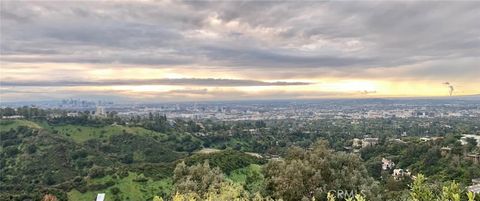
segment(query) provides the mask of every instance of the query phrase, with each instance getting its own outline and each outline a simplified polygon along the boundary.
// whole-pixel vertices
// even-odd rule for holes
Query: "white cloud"
[[[2,54],[2,68],[1,79],[32,79],[47,78],[57,81],[64,79],[77,80],[92,79],[93,72],[115,69],[130,69],[128,73],[140,71],[169,69],[175,76],[194,77],[200,73],[203,77],[230,78],[267,80],[284,79],[298,79],[315,80],[327,77],[367,79],[389,79],[406,80],[425,79],[433,81],[444,80],[479,83],[471,78],[478,73],[480,58],[479,2],[376,2],[372,1],[352,2],[268,2],[234,1],[224,2],[184,1],[83,1],[79,2],[11,1],[2,1],[0,49]],[[101,77],[114,79],[118,76],[112,73]]]

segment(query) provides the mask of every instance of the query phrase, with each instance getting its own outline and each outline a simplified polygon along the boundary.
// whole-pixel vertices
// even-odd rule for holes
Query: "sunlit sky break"
[[[198,101],[221,100],[345,98],[412,97],[460,96],[480,94],[480,2],[410,1],[354,1],[323,2],[307,1],[271,1],[263,2],[245,1],[68,1],[17,1],[1,0],[1,62],[0,83],[2,101],[47,100],[70,98],[153,101]]]

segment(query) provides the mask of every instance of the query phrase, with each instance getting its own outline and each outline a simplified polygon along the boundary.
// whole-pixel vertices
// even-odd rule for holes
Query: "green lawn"
[[[168,139],[166,134],[157,132],[140,127],[131,127],[119,125],[110,125],[101,127],[97,127],[76,125],[50,125],[45,122],[39,122],[39,123],[26,120],[0,120],[0,130],[5,131],[16,128],[20,126],[25,126],[37,129],[45,129],[53,133],[58,133],[56,134],[62,135],[74,140],[75,142],[80,143],[84,142],[90,139],[106,139],[113,135],[122,134],[123,132],[141,135],[148,135],[160,137],[160,139]]]
[[[257,164],[250,164],[252,165],[232,171],[228,177],[230,179],[234,182],[244,184],[246,180],[247,176],[247,174],[252,174],[250,173],[255,172],[261,174],[262,168],[262,166]]]
[[[54,126],[53,130],[57,130],[58,134],[64,135],[74,140],[75,142],[80,143],[84,142],[90,139],[106,139],[110,136],[120,134],[124,132],[141,135],[155,135],[167,138],[165,134],[164,134],[149,130],[139,127],[130,127],[118,125],[112,125],[101,127],[100,128],[87,126],[71,125],[64,125],[62,126]]]
[[[207,154],[219,152],[222,150],[218,149],[208,148],[204,148],[196,152],[198,154]]]
[[[25,126],[33,128],[41,128],[41,126],[33,122],[26,120],[0,120],[0,131],[7,131],[13,128],[14,129],[20,126]]]
[[[135,173],[130,172],[128,177],[121,179],[114,179],[110,176],[102,177],[104,178],[94,179],[87,181],[88,184],[95,184],[104,183],[110,180],[114,181],[116,184],[106,189],[101,190],[97,191],[89,191],[85,193],[81,193],[75,189],[69,192],[68,195],[69,200],[79,200],[77,201],[86,200],[95,200],[97,193],[106,193],[106,197],[105,200],[112,201],[116,199],[123,200],[147,200],[151,198],[156,195],[160,195],[163,193],[170,194],[172,183],[171,178],[154,181],[150,179],[144,182],[133,181],[138,178],[144,178],[143,176]],[[120,191],[119,195],[114,195],[111,191],[111,189],[117,187]]]

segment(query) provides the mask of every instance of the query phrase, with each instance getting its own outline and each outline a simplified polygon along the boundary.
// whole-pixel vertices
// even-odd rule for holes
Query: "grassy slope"
[[[262,170],[262,166],[257,164],[251,164],[249,166],[232,171],[228,176],[229,179],[236,183],[237,183],[245,184],[247,178],[247,174],[250,172],[256,172],[260,174],[261,174]]]
[[[114,196],[109,189],[116,187],[120,189],[119,197],[123,200],[144,200],[151,199],[153,196],[165,194],[167,195],[171,194],[172,182],[171,178],[154,181],[150,179],[146,182],[136,182],[135,179],[144,176],[130,172],[129,176],[122,179],[114,179],[110,176],[106,176],[102,178],[94,179],[88,181],[88,185],[95,184],[99,184],[104,183],[110,180],[114,181],[116,184],[106,189],[98,191],[89,191],[85,193],[81,193],[75,189],[69,192],[68,195],[69,200],[93,200],[98,193],[106,193],[106,200],[114,200]],[[235,183],[245,184],[246,179],[248,172],[257,172],[261,174],[261,165],[252,164],[247,167],[235,170],[227,177]]]
[[[147,182],[138,182],[132,181],[138,177],[144,177],[136,173],[130,172],[128,177],[115,179],[110,176],[106,176],[102,178],[92,179],[87,181],[89,185],[100,184],[104,183],[110,180],[115,182],[115,185],[109,187],[98,191],[89,191],[82,193],[74,189],[68,193],[69,200],[94,200],[98,193],[106,193],[106,200],[114,200],[114,196],[110,190],[115,187],[120,189],[119,195],[120,200],[147,200],[155,195],[170,194],[172,186],[171,178],[164,179],[155,181],[149,178]],[[26,120],[0,120],[0,129],[5,130],[14,129],[20,126],[24,126],[58,132],[58,135],[72,140],[77,143],[81,143],[94,138],[106,139],[110,136],[120,134],[124,132],[140,135],[160,136],[162,138],[166,139],[168,135],[138,127],[130,127],[118,125],[110,125],[102,127],[97,127],[74,125],[61,125],[52,126],[44,122],[34,122]],[[251,171],[260,172],[262,166],[253,164],[234,171],[228,176],[233,182],[244,183],[246,178],[246,173]],[[208,158],[214,161],[218,154],[222,155],[220,151],[213,153],[196,155]],[[252,159],[254,157],[238,152],[245,157]]]
[[[149,130],[139,127],[130,127],[118,125],[111,125],[97,128],[97,127],[84,126],[74,125],[63,125],[61,126],[55,126],[54,129],[58,131],[58,133],[66,136],[74,140],[75,142],[80,143],[84,142],[90,139],[106,139],[110,136],[123,133],[124,131],[128,133],[143,135],[158,135],[166,137],[166,135]]]
[[[20,126],[25,126],[38,129],[39,128],[41,128],[41,126],[36,123],[26,120],[1,120],[0,123],[0,131],[7,131],[11,129],[14,129]]]
[[[60,134],[74,140],[75,142],[80,143],[84,142],[90,139],[106,139],[113,135],[120,134],[124,132],[141,135],[151,135],[160,136],[163,138],[167,138],[167,134],[160,133],[153,131],[140,127],[131,127],[119,125],[110,125],[102,127],[83,126],[77,125],[69,125],[51,126],[44,122],[40,123],[30,121],[26,120],[0,120],[0,130],[5,131],[16,128],[20,126],[25,126],[37,129],[43,128],[52,131],[56,131]]]
[[[69,192],[68,195],[69,200],[95,200],[97,193],[106,193],[106,200],[114,200],[115,196],[111,193],[110,189],[116,187],[121,190],[118,195],[121,200],[146,200],[156,195],[160,195],[163,193],[169,194],[171,189],[172,183],[171,179],[165,179],[157,181],[149,180],[145,182],[138,182],[133,180],[139,177],[143,177],[144,176],[134,173],[130,172],[128,177],[114,179],[110,176],[108,176],[101,178],[89,180],[87,184],[99,184],[111,180],[117,184],[106,189],[98,191],[89,191],[85,193],[81,193],[75,189]]]

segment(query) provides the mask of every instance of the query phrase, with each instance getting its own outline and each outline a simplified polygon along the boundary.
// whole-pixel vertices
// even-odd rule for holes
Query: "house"
[[[452,150],[450,147],[442,147],[441,150],[441,154],[442,156],[446,156],[450,154]]]
[[[377,144],[378,144],[379,139],[377,138],[365,138],[363,139],[362,140],[362,148],[363,148],[376,145]]]
[[[67,112],[67,117],[78,117],[79,115],[79,113],[77,112],[69,112],[68,114]]]
[[[22,119],[25,117],[21,115],[13,115],[11,116],[2,116],[2,119]]]
[[[391,139],[388,141],[401,144],[406,144],[408,143],[400,139]]]
[[[345,146],[343,147],[345,151],[349,153],[353,151],[353,148],[349,146]]]
[[[100,106],[98,106],[96,107],[95,116],[100,117],[106,117],[107,115],[104,107]]]
[[[393,161],[383,158],[382,159],[382,170],[386,170],[391,169],[395,166],[395,163]]]
[[[480,164],[480,154],[467,154],[466,157],[466,159],[471,161],[475,164]]]
[[[258,132],[259,134],[258,129],[256,129],[250,128],[252,129],[247,129],[248,133],[253,134],[258,134]]]
[[[48,117],[51,118],[57,118],[62,117],[62,114],[56,113],[51,113],[53,114],[49,114]]]
[[[469,192],[472,192],[476,194],[480,194],[480,184],[475,184],[477,185],[468,186],[467,189]]]
[[[205,130],[205,125],[204,127],[203,123],[198,122],[197,124],[196,122],[196,126],[198,126],[201,130]]]
[[[176,125],[176,121],[171,119],[168,119],[167,121],[169,125],[173,127],[174,126]]]
[[[409,177],[411,176],[411,172],[407,169],[406,170],[402,169],[394,169],[392,176],[393,176],[395,180],[400,180],[404,178],[405,177]]]
[[[97,193],[96,201],[104,201],[105,199],[105,193],[99,193],[98,195]]]
[[[369,137],[362,139],[354,138],[352,143],[352,147],[355,148],[363,148],[376,145],[377,144],[378,144],[379,139],[377,138],[367,138]]]
[[[432,140],[428,137],[423,137],[419,139],[423,142],[426,142]]]
[[[356,138],[353,139],[352,147],[354,148],[358,148],[362,146],[362,141],[360,139]]]
[[[257,153],[251,152],[245,152],[245,154],[247,154],[251,156],[253,156],[257,158],[261,158],[259,159],[263,158],[263,156]]]
[[[432,140],[435,141],[443,140],[445,138],[443,137],[431,137]]]
[[[464,145],[468,144],[467,138],[472,138],[476,140],[477,142],[477,146],[479,146],[480,148],[480,137],[479,135],[467,134],[463,134],[463,135],[460,139],[461,144]]]

